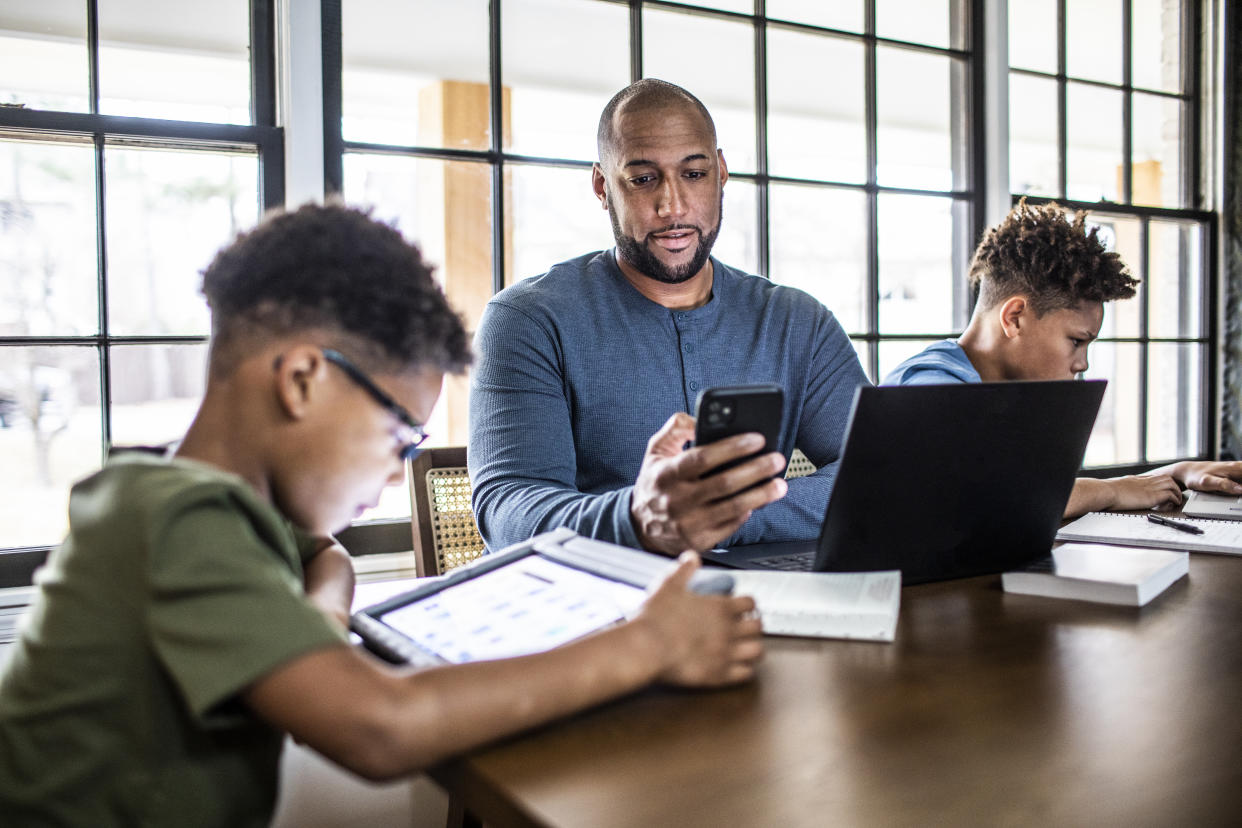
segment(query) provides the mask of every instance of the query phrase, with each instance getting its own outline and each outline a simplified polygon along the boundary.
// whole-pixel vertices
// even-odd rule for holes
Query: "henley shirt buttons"
[[[693,382],[688,383],[691,390],[697,390],[698,386],[697,382]]]
[[[686,344],[684,347],[685,352],[688,353],[692,353],[694,349],[692,344]]]

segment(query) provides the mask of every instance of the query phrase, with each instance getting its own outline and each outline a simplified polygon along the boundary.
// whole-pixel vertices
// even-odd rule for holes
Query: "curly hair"
[[[308,204],[292,212],[275,212],[219,252],[202,273],[202,289],[213,315],[212,371],[227,371],[234,350],[243,349],[249,336],[280,336],[315,329],[349,340],[353,354],[373,368],[398,369],[428,366],[443,372],[462,373],[472,360],[464,324],[450,306],[418,250],[394,228],[370,217],[369,212],[334,204]]]
[[[999,225],[988,230],[974,253],[969,274],[970,284],[979,290],[978,307],[990,308],[1017,294],[1026,296],[1039,317],[1050,311],[1076,307],[1082,301],[1107,301],[1133,297],[1138,280],[1133,278],[1117,253],[1108,251],[1098,237],[1098,227],[1086,228],[1086,212],[1078,211],[1070,219],[1059,205],[1053,203],[1031,206],[1023,199]]]

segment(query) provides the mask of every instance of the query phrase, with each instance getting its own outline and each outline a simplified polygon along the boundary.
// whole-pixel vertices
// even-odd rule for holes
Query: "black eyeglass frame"
[[[429,437],[422,424],[416,421],[409,411],[375,383],[370,377],[342,354],[334,349],[322,348],[322,354],[326,360],[342,369],[353,381],[370,395],[379,404],[406,426],[412,430],[414,439],[401,448],[399,454],[404,461],[413,460],[421,451],[420,447]]]

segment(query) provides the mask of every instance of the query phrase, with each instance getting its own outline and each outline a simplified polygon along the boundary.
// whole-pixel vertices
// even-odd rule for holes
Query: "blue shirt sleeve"
[[[582,493],[576,486],[576,462],[573,431],[562,379],[562,353],[553,331],[515,307],[494,300],[486,307],[476,335],[475,348],[479,357],[472,379],[468,457],[473,488],[472,503],[480,533],[490,550],[497,549],[563,525],[583,535],[634,547],[640,546],[629,515],[632,485],[599,494]]]

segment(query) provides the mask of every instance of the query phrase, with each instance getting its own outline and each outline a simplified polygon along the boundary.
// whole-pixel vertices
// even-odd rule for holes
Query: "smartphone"
[[[765,445],[761,450],[750,455],[730,461],[711,470],[706,476],[720,472],[745,462],[761,454],[776,451],[782,422],[783,402],[783,388],[773,384],[746,385],[708,388],[700,393],[696,402],[696,426],[695,445],[705,445],[740,433],[757,432],[765,437]]]

